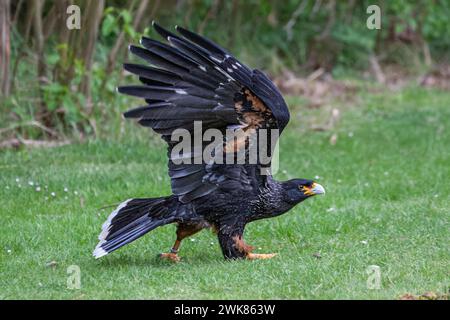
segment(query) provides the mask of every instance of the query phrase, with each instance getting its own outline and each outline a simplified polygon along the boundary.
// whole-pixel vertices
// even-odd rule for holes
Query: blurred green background
[[[0,137],[3,147],[18,147],[24,144],[34,145],[33,140],[76,141],[92,138],[119,138],[123,133],[123,124],[119,114],[133,105],[127,99],[116,94],[115,86],[133,81],[122,72],[121,64],[128,60],[127,45],[138,42],[142,34],[159,38],[151,28],[152,19],[169,29],[178,24],[198,32],[214,40],[252,67],[264,69],[271,76],[285,93],[308,96],[309,90],[303,88],[300,80],[298,90],[289,90],[292,81],[306,78],[309,84],[316,80],[328,82],[332,79],[360,79],[388,86],[410,81],[447,88],[450,75],[448,64],[450,48],[450,0],[418,1],[395,0],[387,1],[355,1],[313,0],[287,1],[265,0],[234,1],[214,0],[146,0],[142,1],[32,0],[4,0],[1,4],[2,43],[0,52],[1,94]],[[70,30],[66,27],[67,9],[73,3],[81,8],[81,30]],[[381,30],[369,30],[366,24],[369,14],[366,9],[374,3],[381,8]]]

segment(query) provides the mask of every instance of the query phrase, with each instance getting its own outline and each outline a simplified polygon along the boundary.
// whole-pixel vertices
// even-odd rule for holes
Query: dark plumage
[[[153,23],[156,30],[169,44],[142,37],[141,43],[143,47],[130,46],[131,52],[152,65],[125,64],[124,69],[138,76],[143,85],[120,86],[119,92],[145,99],[146,105],[126,112],[125,118],[137,118],[141,125],[151,127],[168,143],[169,173],[173,195],[159,198],[131,199],[124,202],[113,212],[105,223],[94,254],[97,258],[107,254],[136,239],[159,226],[177,222],[177,240],[170,253],[161,256],[178,261],[177,251],[181,240],[205,228],[211,227],[216,231],[225,258],[268,258],[274,255],[252,254],[252,247],[245,244],[243,240],[244,229],[247,223],[260,219],[281,215],[310,196],[324,193],[324,189],[312,180],[295,179],[284,182],[276,182],[270,174],[262,174],[270,169],[270,163],[264,163],[259,155],[256,162],[250,162],[250,138],[266,133],[269,143],[275,129],[282,133],[289,120],[289,111],[280,93],[268,77],[258,70],[252,70],[242,64],[226,51],[209,40],[177,26],[178,35],[174,34]],[[207,129],[217,129],[221,134],[231,129],[240,129],[241,135],[235,139],[218,141],[211,153],[224,159],[228,156],[237,159],[243,151],[245,161],[241,164],[222,164],[218,162],[207,162],[201,157],[209,142],[204,142],[202,147],[177,155],[172,152],[177,142],[171,139],[175,130],[184,129],[193,134],[195,126],[193,121],[201,121],[203,134]],[[269,144],[267,148],[270,157],[274,146]],[[179,159],[190,160],[179,164]]]

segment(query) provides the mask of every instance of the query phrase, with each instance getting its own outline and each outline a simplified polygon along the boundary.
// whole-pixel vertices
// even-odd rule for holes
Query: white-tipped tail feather
[[[104,256],[139,238],[148,232],[162,225],[173,222],[175,218],[176,208],[178,203],[176,198],[172,197],[162,197],[158,198],[130,199],[123,202],[110,214],[108,218],[102,226],[102,230],[98,238],[99,242],[93,252],[94,258],[99,258]]]
[[[97,259],[102,257],[108,254],[109,253],[105,251],[105,250],[100,247],[101,245],[101,243],[99,243],[96,247],[93,253],[93,256]]]
[[[119,204],[119,205],[108,217],[106,221],[104,222],[102,226],[102,230],[98,238],[99,242],[93,252],[93,256],[97,259],[108,254],[109,253],[100,247],[106,242],[106,237],[109,235],[111,224],[112,219],[118,214],[120,210],[127,206],[127,204],[133,199],[129,199]]]

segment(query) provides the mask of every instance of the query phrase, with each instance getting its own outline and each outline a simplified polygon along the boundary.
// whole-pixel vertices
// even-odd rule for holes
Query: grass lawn
[[[164,144],[134,123],[126,123],[126,131],[131,135],[115,141],[100,141],[51,149],[0,152],[0,195],[1,203],[0,250],[0,299],[94,299],[98,298],[167,299],[221,298],[228,299],[292,298],[321,299],[381,298],[395,299],[406,293],[421,294],[427,291],[447,293],[450,286],[450,93],[411,88],[399,92],[359,93],[354,107],[342,107],[340,122],[332,130],[319,132],[307,129],[310,124],[319,121],[324,122],[329,115],[329,109],[306,109],[300,100],[290,98],[292,120],[282,137],[278,178],[282,180],[295,177],[316,178],[327,190],[327,195],[308,200],[281,217],[255,222],[247,227],[246,240],[258,248],[257,252],[278,252],[273,260],[224,262],[215,236],[209,232],[200,233],[184,243],[181,249],[182,262],[176,265],[157,259],[157,253],[168,251],[174,239],[175,226],[171,225],[157,229],[139,240],[98,261],[91,256],[101,226],[111,209],[100,209],[131,197],[150,197],[170,194],[170,185],[166,170],[166,157]],[[371,290],[367,287],[367,268],[371,265],[379,266],[381,274],[380,288]],[[81,289],[67,289],[68,269],[72,265],[79,266],[81,274]],[[337,134],[337,145],[330,145],[331,134]],[[139,139],[130,132],[143,132]]]

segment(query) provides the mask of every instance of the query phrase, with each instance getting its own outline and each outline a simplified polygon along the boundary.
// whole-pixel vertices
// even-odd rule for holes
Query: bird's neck
[[[265,186],[260,188],[259,193],[257,197],[253,203],[253,209],[258,215],[258,219],[261,218],[273,217],[278,216],[286,212],[291,209],[293,205],[285,201],[285,190],[280,182],[276,181],[270,177],[269,177],[266,182]]]

